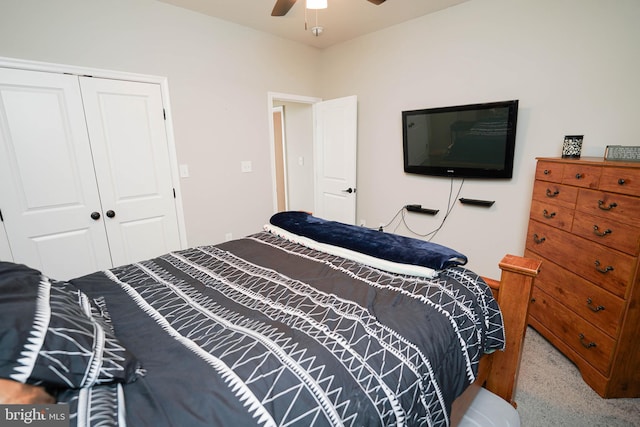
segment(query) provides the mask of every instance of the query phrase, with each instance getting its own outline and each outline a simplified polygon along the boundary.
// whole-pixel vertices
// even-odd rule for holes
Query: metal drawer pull
[[[550,170],[546,169],[543,171],[544,176],[545,175],[549,175],[551,172]]]
[[[613,266],[608,266],[603,269],[604,268],[600,268],[600,263],[597,259],[595,262],[596,270],[604,274],[605,273],[615,270]]]
[[[546,239],[545,237],[540,238],[536,233],[534,233],[533,238],[534,242],[537,244],[543,243]]]
[[[599,305],[596,307],[595,308],[592,304],[593,302],[591,298],[588,298],[587,301],[587,305],[590,310],[594,312],[598,312],[604,310],[605,308],[604,306],[600,305]]]
[[[575,176],[576,179],[582,179],[584,176],[584,174],[578,173]]]
[[[589,349],[593,347],[596,347],[596,343],[592,342],[588,342],[588,344],[585,340],[584,341],[585,337],[581,332],[579,335],[580,342],[584,348]]]
[[[617,207],[617,203],[612,203],[607,206],[604,206],[604,203],[606,203],[602,200],[598,200],[598,205],[599,209],[604,210],[610,210],[613,208]]]
[[[556,212],[549,213],[545,208],[543,211],[543,216],[548,219],[555,217],[556,213]]]
[[[621,178],[619,179],[618,180],[618,184],[620,185],[624,185],[626,183],[625,180],[626,179]]]
[[[599,227],[596,225],[593,226],[594,232],[594,234],[598,236],[603,237],[607,235],[612,233],[612,231],[611,229],[607,229],[602,232],[599,231]]]
[[[546,196],[551,198],[556,197],[559,193],[558,189],[552,192],[550,189],[547,189],[546,192]]]

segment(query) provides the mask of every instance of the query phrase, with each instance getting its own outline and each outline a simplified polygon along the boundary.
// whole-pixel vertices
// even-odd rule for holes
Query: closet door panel
[[[13,257],[10,248],[4,225],[4,223],[0,223],[0,261],[6,261],[13,262]]]
[[[15,262],[28,264],[57,279],[67,279],[112,266],[102,218],[93,220],[90,213],[102,211],[99,199],[77,77],[68,75],[9,69],[0,69],[0,203],[9,244]]]
[[[155,84],[82,77],[80,80],[88,130],[93,153],[96,175],[105,216],[111,211],[114,215],[104,219],[114,265],[119,265],[147,259],[180,248],[177,217],[171,177],[171,166],[166,136],[162,98],[159,85]]]

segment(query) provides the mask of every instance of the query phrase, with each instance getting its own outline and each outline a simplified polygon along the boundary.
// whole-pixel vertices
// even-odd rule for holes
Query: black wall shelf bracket
[[[407,211],[431,215],[436,215],[439,211],[439,210],[423,208],[419,205],[407,205],[405,206],[407,210]]]
[[[465,198],[460,198],[459,200],[462,204],[466,204],[478,206],[488,207],[492,206],[495,202],[496,201],[488,200],[471,199]]]

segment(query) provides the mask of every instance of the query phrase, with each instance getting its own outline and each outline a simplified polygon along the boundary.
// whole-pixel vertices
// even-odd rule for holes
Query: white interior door
[[[180,248],[180,242],[174,192],[171,177],[171,166],[165,129],[163,107],[160,86],[156,84],[81,77],[80,81],[87,123],[107,234],[114,266],[125,264],[150,258]]]
[[[78,80],[76,76],[0,68],[0,206],[11,251],[15,262],[24,263],[40,270],[54,278],[65,279],[112,267],[102,216],[95,221],[90,214],[102,212],[94,172],[91,152],[86,129]]]
[[[3,221],[0,225],[0,260],[12,262],[14,260],[11,252],[9,244],[8,239],[4,225]],[[1,217],[1,210],[0,215]]]
[[[321,102],[314,104],[314,150],[315,172],[315,215],[323,218],[355,225],[356,220],[357,132],[357,96],[350,96]]]

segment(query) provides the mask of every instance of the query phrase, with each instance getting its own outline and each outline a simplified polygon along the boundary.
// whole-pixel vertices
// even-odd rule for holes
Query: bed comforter
[[[474,380],[481,355],[505,346],[501,314],[488,286],[474,273],[458,265],[440,271],[435,279],[393,273],[312,249],[265,231],[248,237],[215,246],[204,246],[171,253],[154,259],[96,273],[68,282],[85,293],[131,356],[120,360],[122,364],[136,363],[135,377],[120,381],[108,381],[87,387],[61,388],[57,400],[71,404],[72,424],[83,425],[160,426],[388,426],[392,425],[433,426],[448,425],[452,401]]]

